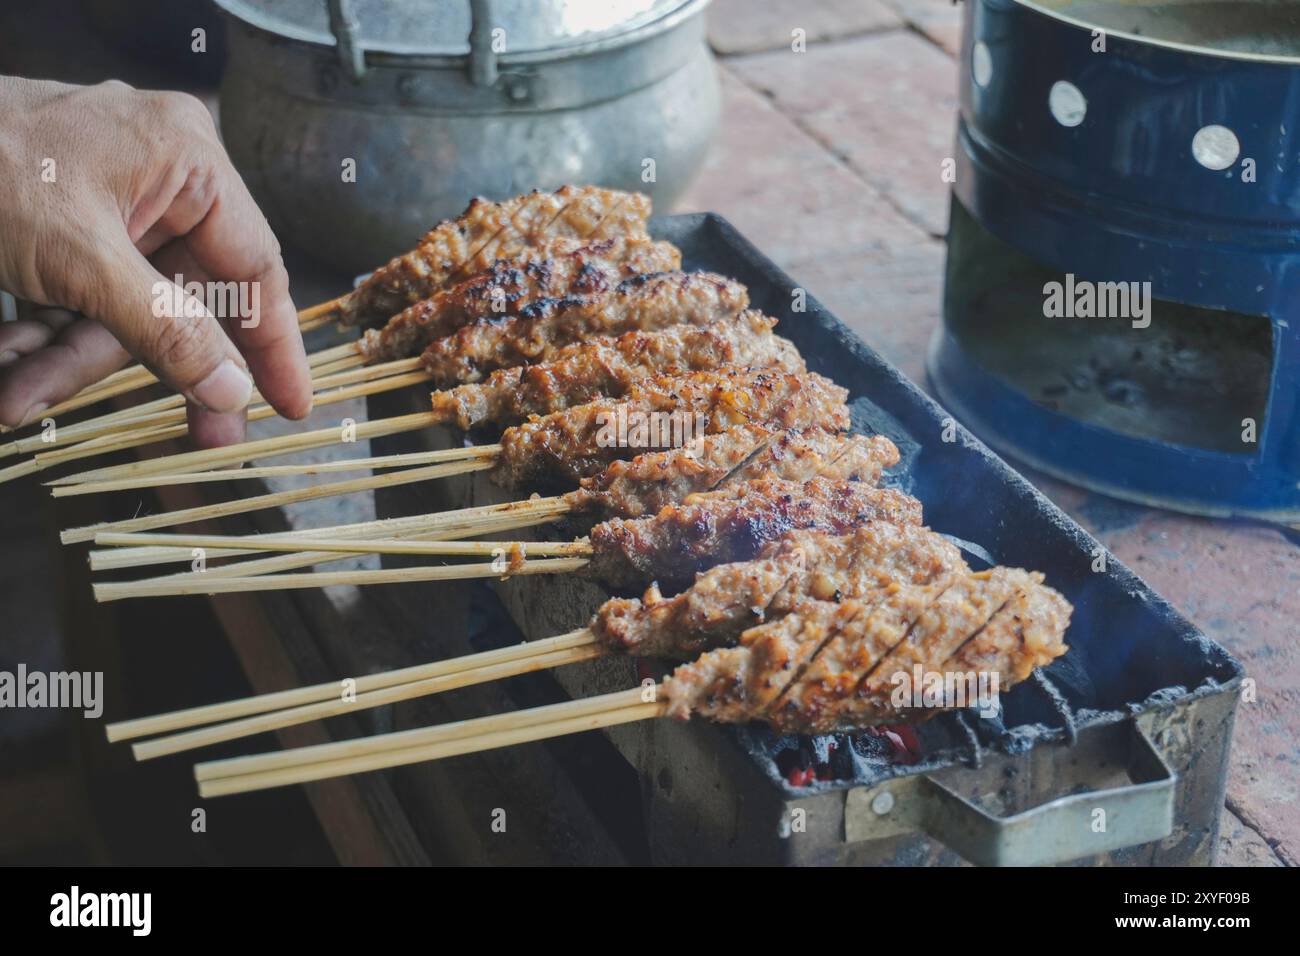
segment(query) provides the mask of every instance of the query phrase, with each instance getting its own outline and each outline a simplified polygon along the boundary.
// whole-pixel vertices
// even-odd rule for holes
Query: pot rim
[[[1117,30],[1058,11],[1042,5],[1034,0],[1010,0],[1010,2],[1031,12],[1090,33],[1100,28],[1108,38],[1116,38],[1139,45],[1155,47],[1195,56],[1203,56],[1236,61],[1269,64],[1288,67],[1300,67],[1300,55],[1267,54],[1228,50],[1137,34],[1122,30]]]
[[[551,62],[584,57],[637,44],[669,31],[703,12],[712,0],[687,0],[659,18],[624,32],[570,45],[554,46],[497,55],[497,62],[503,67]],[[387,66],[435,68],[463,68],[471,53],[420,53],[394,49],[378,44],[364,47],[366,62],[373,67]],[[323,41],[319,35],[295,28],[278,29],[247,19],[228,7],[223,0],[212,0],[223,15],[248,30],[285,44],[298,46],[314,52],[335,51],[338,43],[332,36]]]

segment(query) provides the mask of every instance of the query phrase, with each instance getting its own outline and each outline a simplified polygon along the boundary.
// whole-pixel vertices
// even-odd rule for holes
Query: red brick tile
[[[1224,867],[1243,866],[1279,867],[1286,865],[1273,851],[1266,840],[1256,831],[1248,826],[1237,816],[1225,808],[1221,819],[1220,842],[1215,865]]]
[[[721,54],[749,53],[790,47],[793,39],[792,30],[802,29],[807,43],[901,26],[903,20],[897,13],[879,0],[714,0],[707,13],[709,42]]]
[[[962,7],[953,0],[884,0],[887,4],[899,13],[904,20],[954,57],[958,55],[962,32]]]
[[[941,306],[944,246],[934,239],[905,248],[884,248],[851,256],[825,257],[793,263],[788,270],[809,292],[883,356],[919,385],[925,386],[924,355],[930,337],[939,320]]]
[[[722,68],[723,104],[720,130],[702,170],[674,211],[712,211],[724,215],[782,267],[822,255],[848,256],[886,248],[907,247],[930,242],[924,233],[891,207],[888,202],[762,97]]]
[[[1300,551],[1279,532],[1258,527],[1190,518],[1162,512],[1154,512],[1133,526],[1098,536],[1120,558],[1213,638],[1239,658],[1259,687],[1256,702],[1242,701],[1238,710],[1228,788],[1229,800],[1242,819],[1272,842],[1279,855],[1292,866],[1300,861],[1300,759],[1295,742],[1300,738],[1300,644],[1296,639],[1295,621],[1300,620]]]
[[[736,59],[728,64],[749,84],[770,96],[778,107],[849,163],[868,183],[933,235],[946,232],[948,187],[941,177],[943,159],[952,157],[956,115],[957,63],[938,48],[912,33],[897,31],[849,41],[810,45],[806,53],[798,54],[785,50]]]

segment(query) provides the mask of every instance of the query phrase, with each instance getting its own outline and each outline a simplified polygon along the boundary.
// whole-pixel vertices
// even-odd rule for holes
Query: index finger
[[[201,271],[217,282],[232,283],[223,289],[225,303],[237,305],[226,319],[227,331],[246,360],[261,394],[281,415],[298,420],[310,412],[312,403],[311,375],[279,244],[242,180],[222,152],[217,161],[214,196],[206,216],[183,237],[184,246]]]

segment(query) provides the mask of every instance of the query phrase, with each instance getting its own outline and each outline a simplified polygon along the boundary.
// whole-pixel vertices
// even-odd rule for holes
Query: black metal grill
[[[1037,569],[1076,606],[1065,657],[1004,695],[1001,718],[983,718],[968,711],[943,714],[917,728],[918,759],[904,763],[889,738],[876,732],[815,738],[780,736],[763,727],[727,727],[665,721],[609,730],[607,735],[640,775],[651,858],[666,862],[953,863],[960,859],[922,831],[944,830],[944,820],[917,823],[878,806],[969,799],[1010,815],[1065,794],[1113,787],[1126,769],[1136,792],[1161,785],[1172,791],[1172,825],[1139,848],[1108,848],[1094,857],[1109,862],[1207,863],[1212,858],[1240,666],[1129,571],[1107,555],[1105,571],[1092,571],[1101,552],[1098,543],[809,297],[805,313],[791,312],[796,286],[718,216],[696,215],[659,220],[655,234],[680,246],[687,267],[714,270],[746,283],[753,306],[780,318],[779,332],[794,341],[812,369],[851,389],[854,429],[886,434],[900,447],[902,461],[889,480],[924,502],[927,525],[962,542],[973,565],[996,563]],[[605,594],[586,581],[531,576],[494,585],[521,633],[530,640],[584,625]],[[388,492],[378,501],[382,516],[510,499],[479,475]],[[627,687],[637,678],[632,661],[608,659],[556,672],[555,679],[572,697]],[[444,433],[385,439],[384,452],[451,443],[460,437]],[[806,840],[784,831],[789,815],[800,808],[816,820]],[[394,414],[413,399],[373,398],[374,414]],[[980,837],[949,830],[943,839],[978,849]],[[1084,855],[1074,846],[1055,854],[1062,860]],[[556,539],[556,530],[543,528],[538,537]],[[588,781],[595,800],[600,781]]]

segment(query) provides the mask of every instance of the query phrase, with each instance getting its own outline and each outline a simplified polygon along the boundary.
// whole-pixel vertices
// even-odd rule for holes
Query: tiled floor
[[[705,168],[678,210],[708,209],[725,215],[871,344],[920,384],[925,382],[923,351],[939,319],[948,198],[940,164],[952,152],[961,10],[948,0],[768,0],[760,6],[740,0],[714,0],[709,37],[720,58],[724,98],[722,128]],[[1239,707],[1219,862],[1230,865],[1294,865],[1300,861],[1300,761],[1296,744],[1300,720],[1300,659],[1293,622],[1300,619],[1300,547],[1273,529],[1202,520],[1122,504],[1032,475],[1050,496],[1215,639],[1239,656],[1258,683],[1258,700]]]

